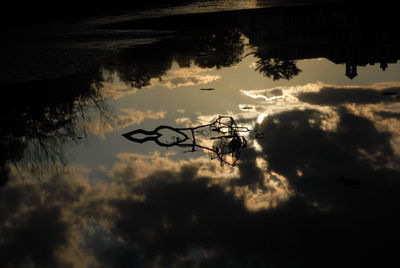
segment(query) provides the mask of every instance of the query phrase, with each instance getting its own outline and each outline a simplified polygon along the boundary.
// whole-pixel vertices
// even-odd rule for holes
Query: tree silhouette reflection
[[[128,132],[122,135],[132,142],[141,143],[149,141],[153,141],[158,145],[164,147],[178,146],[184,148],[191,148],[190,152],[195,152],[197,148],[211,153],[211,160],[216,158],[220,161],[221,165],[227,164],[235,166],[240,156],[240,151],[247,146],[247,142],[243,134],[251,130],[246,127],[242,127],[238,126],[232,117],[226,116],[219,116],[216,120],[209,124],[185,128],[176,128],[169,126],[162,125],[157,127],[151,131],[140,129]],[[166,130],[172,131],[170,135],[166,137],[161,131]],[[211,145],[200,143],[204,139],[211,141]],[[145,135],[145,137],[140,138],[136,135]]]
[[[198,41],[194,43],[200,47],[195,47],[202,53],[204,53],[204,56],[193,56],[194,65],[198,66],[202,68],[215,68],[219,69],[225,67],[229,67],[239,63],[242,59],[245,47],[242,33],[237,29],[230,29],[223,33],[212,33],[200,36]]]
[[[256,63],[256,70],[267,77],[273,79],[274,81],[282,79],[290,80],[299,74],[302,71],[297,66],[295,61],[291,60],[282,59],[276,58],[266,58],[260,57],[260,53],[255,53],[255,56],[258,56],[259,58]]]
[[[123,55],[120,67],[106,66],[111,70],[115,70],[121,74],[122,79],[137,87],[149,86],[151,78],[160,78],[170,69],[174,60],[181,67],[189,67],[193,65],[203,68],[221,68],[233,66],[243,60],[246,47],[245,37],[253,51],[252,55],[256,58],[256,70],[267,77],[276,80],[284,79],[289,80],[300,74],[301,70],[296,64],[297,60],[325,58],[336,64],[351,66],[351,71],[343,74],[354,78],[357,74],[357,66],[379,63],[383,71],[387,68],[389,63],[395,63],[400,58],[399,39],[397,32],[399,24],[396,13],[388,7],[379,7],[355,3],[323,3],[307,6],[293,6],[282,8],[271,8],[225,12],[215,12],[123,21],[104,25],[105,29],[133,30],[165,30],[174,32],[174,37],[155,44],[134,48],[139,53]],[[159,60],[151,69],[145,64]]]
[[[100,72],[82,74],[18,84],[3,85],[1,92],[2,100],[0,120],[1,125],[0,132],[0,148],[2,152],[0,159],[0,185],[7,182],[10,169],[10,165],[22,162],[33,165],[36,170],[50,162],[64,162],[63,145],[70,141],[77,142],[85,135],[85,122],[95,114],[102,115],[105,110],[105,106],[99,90],[102,84]]]
[[[136,47],[123,50],[120,54],[113,58],[112,62],[104,63],[103,68],[110,73],[116,72],[120,80],[132,87],[139,88],[145,87],[151,85],[151,79],[161,79],[172,66],[174,60],[182,68],[196,66],[203,68],[216,68],[218,69],[232,66],[239,63],[242,59],[245,47],[243,36],[238,29],[228,29],[223,31],[214,31],[198,33],[181,38],[173,38],[151,44]]]
[[[162,42],[156,42],[156,43],[135,48],[125,49],[118,54],[109,62],[105,62],[102,67],[107,71],[111,73],[116,72],[120,80],[132,87],[137,88],[145,87],[150,85],[150,80],[154,78],[161,78],[171,68],[173,59],[173,52],[169,50],[166,43]]]

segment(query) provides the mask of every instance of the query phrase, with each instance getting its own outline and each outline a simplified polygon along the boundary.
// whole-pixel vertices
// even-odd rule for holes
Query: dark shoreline
[[[60,0],[52,3],[47,1],[39,2],[35,2],[31,1],[26,3],[9,3],[3,10],[0,20],[1,22],[9,27],[20,24],[32,23],[40,23],[58,21],[74,22],[91,17],[124,13],[163,7],[180,5],[189,3],[195,0],[172,0],[168,1],[156,0],[136,0],[132,1],[122,0],[109,1],[101,0],[96,1],[90,0],[86,1],[70,0]]]
[[[105,24],[99,27],[101,29],[124,30],[130,30],[137,29],[146,30],[150,29],[155,30],[184,30],[226,27],[231,27],[243,20],[247,20],[256,17],[260,19],[264,16],[275,17],[286,16],[296,16],[303,13],[311,14],[317,12],[335,10],[349,10],[357,14],[365,12],[379,12],[380,10],[391,13],[387,15],[397,15],[393,2],[387,1],[383,1],[384,5],[377,6],[373,3],[358,0],[350,1],[341,0],[327,3],[317,3],[293,5],[240,10],[233,10],[190,14],[174,15],[153,18],[149,18],[134,20],[130,20]]]

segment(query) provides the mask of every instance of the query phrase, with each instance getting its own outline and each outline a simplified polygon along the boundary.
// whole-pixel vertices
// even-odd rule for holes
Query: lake
[[[0,47],[4,53],[0,56],[3,75],[0,79],[1,98],[0,133],[0,267],[357,267],[368,264],[383,267],[396,260],[397,248],[392,246],[400,237],[396,213],[399,209],[400,149],[400,44],[398,15],[391,5],[372,6],[356,2],[297,5],[275,1],[208,1],[113,16],[91,17],[73,24],[55,21],[53,29],[47,22],[6,35]]]

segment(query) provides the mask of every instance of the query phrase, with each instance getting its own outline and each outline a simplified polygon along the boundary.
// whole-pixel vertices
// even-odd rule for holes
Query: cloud
[[[155,267],[159,265],[172,266],[199,265],[229,267],[232,262],[242,266],[250,263],[256,266],[274,265],[291,268],[293,264],[318,268],[322,260],[330,259],[329,267],[335,267],[345,261],[351,264],[370,262],[379,263],[382,257],[387,257],[395,250],[380,243],[391,238],[398,226],[393,222],[398,204],[397,191],[390,187],[399,185],[398,173],[387,169],[373,171],[369,160],[352,153],[357,146],[372,151],[388,138],[383,134],[376,139],[371,134],[352,146],[350,142],[358,134],[349,127],[354,122],[364,133],[377,131],[368,121],[344,111],[339,113],[341,119],[337,129],[327,133],[319,128],[318,121],[313,122],[308,119],[319,117],[319,111],[298,111],[290,114],[280,115],[279,119],[292,119],[276,121],[277,129],[267,125],[271,131],[270,136],[262,145],[268,159],[250,151],[242,167],[250,170],[241,170],[237,177],[224,184],[212,183],[213,179],[209,177],[198,177],[195,167],[187,162],[178,168],[171,163],[173,168],[141,175],[140,183],[130,190],[143,195],[142,201],[128,200],[116,200],[116,208],[122,216],[116,223],[116,231],[124,240],[124,247],[110,249],[103,259],[109,266],[131,265]],[[318,164],[325,162],[327,166],[337,164],[338,173],[351,170],[360,170],[362,183],[361,188],[347,188]],[[285,197],[279,192],[280,186],[293,187],[293,194]],[[289,156],[301,152],[304,158],[304,165]],[[252,187],[263,180],[270,180],[269,187]],[[309,137],[317,138],[315,147],[303,142]],[[336,140],[346,140],[348,148],[336,147]],[[391,222],[380,223],[380,217],[388,215]],[[288,134],[285,126],[296,126]],[[286,149],[287,143],[301,147]],[[273,141],[277,152],[268,148]],[[274,153],[279,153],[280,159],[274,159]],[[383,207],[390,209],[389,215],[384,212]],[[333,153],[332,159],[326,159],[329,153]],[[372,226],[378,227],[380,232],[375,232]],[[321,154],[326,147],[328,154]],[[344,151],[343,160],[338,158]],[[376,254],[371,258],[367,252]],[[383,226],[390,227],[381,231]],[[289,255],[295,259],[285,258]],[[259,167],[259,171],[251,170]],[[153,161],[158,157],[152,156]],[[300,142],[292,143],[296,139]]]
[[[192,122],[193,121],[189,118],[187,117],[183,117],[175,119],[175,122],[178,124],[182,124],[186,126],[190,126]]]
[[[23,185],[12,185],[0,189],[0,214],[0,241],[6,241],[1,265],[26,266],[31,263],[37,266],[78,267],[163,267],[167,266],[184,267],[231,267],[232,263],[238,266],[313,267],[359,266],[367,263],[377,265],[396,260],[396,248],[388,245],[399,240],[397,213],[400,207],[398,191],[400,174],[390,163],[396,161],[397,154],[393,148],[391,129],[379,129],[374,119],[383,118],[377,113],[383,106],[364,105],[365,111],[359,105],[351,104],[324,112],[316,109],[295,110],[269,115],[258,126],[265,134],[263,139],[258,140],[261,151],[248,148],[242,152],[240,162],[236,168],[221,166],[205,157],[182,160],[175,160],[176,155],[155,153],[147,155],[124,153],[117,155],[117,162],[112,166],[99,169],[110,181],[105,183],[95,182],[91,178],[96,171],[80,167],[73,171],[60,172],[39,182],[30,181]],[[346,186],[340,179],[360,181],[358,186]],[[396,120],[390,116],[387,120]]]
[[[185,160],[173,160],[169,158],[170,154],[169,152],[161,156],[157,151],[153,153],[148,155],[144,155],[131,153],[123,153],[116,155],[119,161],[112,166],[108,173],[110,177],[119,179],[125,182],[136,182],[147,178],[152,174],[162,170],[172,172],[177,172],[184,166],[190,166],[197,169],[197,175],[212,178],[224,177],[222,174],[230,174],[229,177],[236,177],[238,173],[227,172],[228,167],[221,167],[217,161],[210,162],[208,158],[203,157]]]
[[[395,104],[377,103],[379,104],[358,105],[360,104],[345,104],[344,107],[351,112],[356,115],[364,117],[370,120],[375,126],[379,131],[385,131],[390,133],[390,142],[393,150],[396,156],[400,157],[400,121],[397,112],[395,112],[399,107]],[[392,162],[392,168],[398,169],[397,161]]]
[[[145,111],[141,111],[133,109],[121,109],[120,111],[126,114],[126,115],[117,116],[115,120],[116,120],[117,127],[118,126],[122,128],[132,125],[136,125],[139,124],[146,119],[153,119],[153,120],[165,118],[166,112],[156,112],[149,110]]]
[[[143,111],[132,109],[121,109],[120,111],[125,114],[121,115],[115,116],[110,117],[104,121],[99,120],[95,120],[87,122],[85,122],[84,129],[90,133],[92,133],[102,137],[106,134],[129,126],[141,124],[145,119],[151,119],[155,120],[164,118],[167,112],[160,111],[156,112],[151,110]]]
[[[343,104],[355,103],[360,104],[394,103],[395,103],[400,101],[400,99],[396,96],[400,94],[400,84],[397,82],[386,82],[384,83],[379,83],[366,86],[342,86],[319,83],[311,83],[299,86],[283,87],[278,87],[259,90],[243,90],[241,91],[244,95],[254,99],[261,99],[268,103],[283,104],[287,106],[291,109],[297,106],[317,108],[316,106],[335,106]]]
[[[344,176],[358,179],[362,181],[370,179],[371,174],[375,174],[377,170],[387,167],[397,159],[390,142],[391,134],[385,131],[379,131],[369,119],[355,115],[344,108],[337,111],[339,119],[336,127],[329,130],[324,130],[322,120],[321,112],[316,110],[291,111],[276,115],[263,122],[262,128],[267,134],[264,139],[259,141],[264,153],[268,158],[269,168],[289,179],[291,185],[298,191],[306,193],[310,199],[316,193],[314,202],[330,206],[337,193],[333,190],[338,190],[336,179]]]
[[[383,103],[360,105],[346,103],[339,107],[327,109],[301,109],[271,114],[262,121],[258,127],[265,135],[259,142],[261,151],[256,151],[251,148],[242,152],[240,161],[235,172],[228,178],[219,178],[227,170],[217,170],[219,165],[204,159],[174,161],[158,154],[144,156],[132,154],[119,155],[119,164],[113,166],[109,175],[124,180],[132,196],[140,196],[139,199],[116,199],[113,208],[122,216],[115,221],[115,235],[121,236],[122,241],[118,247],[109,248],[100,260],[110,266],[133,265],[154,267],[158,265],[197,265],[229,267],[232,262],[239,265],[291,267],[295,265],[317,267],[327,259],[331,260],[327,267],[336,267],[346,263],[353,265],[368,263],[380,264],[382,260],[392,259],[395,249],[389,247],[385,241],[395,241],[399,240],[396,213],[400,207],[397,190],[400,185],[398,168],[392,163],[398,163],[398,157],[393,142],[394,129],[379,127],[382,116],[377,112],[387,108]],[[355,186],[346,185],[342,180],[360,182]],[[398,120],[389,116],[386,120]]]
[[[223,215],[239,219],[242,213],[250,215],[250,209],[260,205],[260,195],[243,183],[237,183],[242,173],[233,171],[230,167],[224,167],[206,158],[202,158],[174,161],[169,158],[171,154],[161,155],[157,153],[146,155],[126,153],[118,155],[118,162],[110,168],[102,167],[97,170],[80,167],[72,169],[61,168],[39,180],[32,178],[22,184],[16,183],[0,189],[0,199],[3,204],[0,208],[2,252],[1,261],[4,266],[22,266],[91,267],[105,267],[138,264],[154,264],[154,257],[157,252],[149,249],[159,241],[171,243],[170,253],[175,248],[179,254],[168,261],[179,263],[181,259],[197,261],[212,258],[215,254],[213,247],[199,243],[197,249],[179,241],[170,240],[168,230],[183,230],[187,220],[190,228],[200,231],[194,236],[201,239],[203,230],[209,223],[222,230],[224,226],[219,224],[227,221]],[[99,172],[106,174],[113,182],[94,182],[90,177]],[[158,227],[165,225],[167,229],[154,241],[147,240]],[[27,176],[28,172],[13,172],[13,176]],[[185,233],[180,234],[189,244],[192,238]],[[268,202],[269,195],[265,191],[262,202]],[[158,221],[159,214],[167,216],[166,220]],[[144,251],[150,254],[145,257],[140,257]],[[139,220],[140,211],[146,211]],[[172,225],[168,227],[169,219]],[[197,225],[198,220],[203,223]],[[261,208],[268,207],[262,204]]]
[[[194,86],[201,85],[216,81],[221,78],[219,75],[202,74],[205,72],[210,71],[210,69],[208,69],[197,67],[190,68],[183,68],[179,69],[171,70],[161,79],[151,79],[151,83],[154,87],[155,85],[164,86],[168,88],[176,88],[186,86]]]
[[[26,181],[22,184],[16,184],[0,189],[2,205],[0,212],[2,220],[0,227],[1,232],[0,237],[1,242],[0,264],[4,267],[85,267],[96,264],[89,250],[83,246],[84,240],[82,235],[84,223],[89,221],[82,216],[80,209],[87,206],[96,198],[98,191],[90,186],[87,179],[85,169],[80,169],[77,173],[69,172],[55,173],[40,181]]]
[[[321,85],[319,92],[302,92],[298,95],[298,99],[303,102],[318,105],[326,105],[333,106],[348,103],[365,104],[388,103],[399,102],[400,99],[395,96],[390,94],[400,94],[400,89],[399,85],[387,83],[385,84],[376,84],[364,87],[360,86],[339,86]]]
[[[304,93],[316,93],[320,91],[324,84],[320,83],[311,83],[299,86],[281,87],[276,87],[258,90],[241,90],[241,93],[245,96],[255,99],[259,100],[258,104],[253,106],[256,112],[269,114],[267,115],[275,114],[294,109],[305,109],[309,108],[318,109],[326,111],[330,108],[304,102],[299,99],[299,96]]]
[[[164,76],[150,79],[149,84],[140,89],[137,87],[131,86],[127,83],[121,81],[116,73],[105,74],[105,76],[109,76],[109,81],[102,82],[101,93],[102,97],[106,99],[119,99],[127,95],[136,94],[140,90],[145,90],[148,88],[156,86],[161,86],[166,87],[171,89],[180,87],[189,86],[195,86],[202,85],[213,82],[222,78],[218,75],[204,74],[206,72],[210,71],[211,69],[202,68],[198,67],[193,67],[187,68],[169,70]]]
[[[127,95],[135,94],[137,93],[139,89],[135,87],[132,87],[126,84],[111,82],[103,82],[102,84],[101,91],[101,95],[106,99],[119,99]]]

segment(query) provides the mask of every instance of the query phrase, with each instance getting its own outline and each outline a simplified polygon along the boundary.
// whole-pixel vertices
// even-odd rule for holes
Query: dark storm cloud
[[[337,179],[344,177],[362,180],[369,180],[372,175],[376,173],[375,168],[382,167],[396,160],[390,144],[391,133],[379,132],[370,120],[350,113],[344,109],[340,109],[338,113],[340,117],[337,127],[334,131],[326,131],[321,128],[322,123],[321,112],[314,110],[292,111],[279,114],[268,119],[262,126],[264,133],[268,133],[260,142],[271,169],[287,177],[296,189],[311,195],[319,195],[314,197],[317,202],[322,202],[327,205],[331,203],[336,193],[327,193],[338,186]],[[297,175],[299,170],[303,174],[301,179]]]
[[[80,178],[76,179],[59,174],[48,180],[27,182],[22,185],[15,184],[3,187],[0,191],[0,267],[86,267],[85,264],[89,263],[90,255],[80,243],[80,232],[85,229],[76,228],[76,223],[85,223],[85,218],[98,219],[96,215],[97,209],[90,199],[83,196],[89,191],[84,182],[79,182]],[[90,213],[86,212],[90,207]],[[102,203],[101,199],[96,202]]]
[[[30,266],[31,263],[37,266],[46,267],[57,267],[57,259],[54,254],[55,250],[66,243],[68,232],[68,225],[61,220],[61,208],[53,207],[55,208],[43,208],[35,210],[24,217],[9,227],[2,228],[2,242],[0,248],[0,263],[2,267],[7,267],[7,265],[12,265],[9,267],[22,267]]]
[[[366,104],[374,104],[384,102],[399,102],[400,100],[397,96],[400,92],[400,88],[396,87],[391,88],[387,88],[383,90],[379,90],[372,88],[363,88],[329,87],[324,87],[318,92],[307,92],[299,94],[298,97],[300,101],[312,104],[333,106],[347,103]]]
[[[379,258],[389,256],[394,251],[384,243],[398,238],[394,212],[398,207],[395,187],[400,185],[394,179],[399,173],[385,171],[373,173],[380,180],[364,182],[366,187],[351,190],[340,184],[329,184],[336,196],[331,195],[339,204],[333,204],[330,211],[323,212],[309,201],[314,199],[313,194],[322,195],[328,191],[311,176],[313,192],[305,191],[274,209],[250,213],[235,196],[224,191],[217,185],[209,186],[206,178],[199,180],[179,172],[161,172],[150,176],[147,181],[152,183],[141,186],[142,192],[146,197],[144,201],[124,200],[116,200],[116,207],[122,216],[117,222],[115,230],[125,241],[117,247],[107,249],[101,255],[102,260],[110,266],[119,267],[155,267],[158,263],[162,268],[171,266],[180,267],[210,267],[260,267],[268,266],[277,267],[320,267],[321,263],[326,267],[347,266],[365,263],[367,260],[375,264],[381,262]],[[383,208],[390,209],[388,214]],[[368,259],[370,254],[375,254]]]
[[[123,216],[116,224],[116,229],[128,243],[128,245],[138,244],[137,250],[129,253],[131,257],[136,255],[134,262],[124,264],[128,267],[138,263],[149,263],[157,256],[162,256],[162,262],[179,261],[179,257],[187,255],[190,250],[201,247],[206,249],[213,248],[220,238],[235,240],[232,236],[236,231],[229,232],[230,227],[226,223],[230,221],[234,222],[240,220],[243,214],[248,214],[240,201],[231,194],[227,194],[218,186],[208,186],[209,180],[205,178],[198,180],[194,179],[194,169],[187,167],[178,172],[159,172],[150,176],[142,187],[134,190],[143,191],[147,200],[143,202],[138,202],[126,200],[118,200],[115,205]],[[113,263],[114,259],[109,261]]]
[[[260,187],[263,183],[263,173],[261,169],[257,166],[256,159],[259,155],[254,148],[248,148],[241,151],[240,160],[238,164],[239,174],[240,179],[238,182],[239,185],[252,185]]]
[[[363,155],[359,153],[360,149],[372,155],[378,154],[380,156],[373,160],[377,163],[384,163],[390,160],[393,154],[390,144],[390,133],[378,131],[369,119],[349,113],[346,109],[341,109],[337,111],[340,119],[337,128],[333,131],[326,131],[321,128],[323,122],[322,112],[315,110],[298,110],[282,113],[271,117],[262,124],[262,130],[265,134],[265,138],[260,141],[266,155],[268,155],[268,162],[274,166],[277,172],[290,177],[294,177],[297,169],[301,169],[303,173],[311,175],[315,172],[332,172],[333,169],[339,172],[365,169],[365,165],[370,166],[369,162],[363,160]]]

